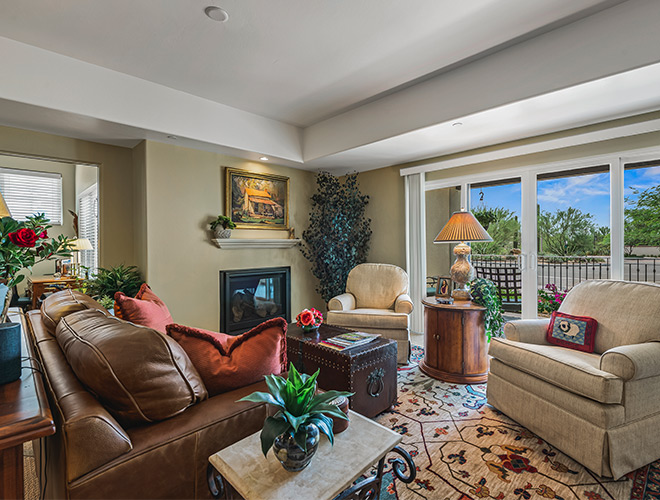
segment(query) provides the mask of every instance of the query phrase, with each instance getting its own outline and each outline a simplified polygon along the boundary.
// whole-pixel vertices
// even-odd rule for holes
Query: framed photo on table
[[[452,282],[451,277],[438,276],[438,279],[436,287],[436,297],[447,298],[451,297],[452,286]]]
[[[285,230],[289,228],[289,178],[277,175],[256,173],[227,167],[225,188],[226,192],[226,203],[225,212],[235,224],[237,228],[248,229],[281,229]]]

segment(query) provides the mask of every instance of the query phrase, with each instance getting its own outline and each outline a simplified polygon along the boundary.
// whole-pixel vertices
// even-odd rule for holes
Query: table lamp
[[[474,276],[474,270],[467,257],[471,252],[470,246],[465,242],[488,242],[493,240],[470,211],[463,210],[454,213],[435,239],[433,243],[458,243],[453,250],[456,260],[451,269],[451,278],[457,285],[451,296],[458,301],[468,301],[472,299],[470,292],[466,287],[466,283],[472,280]]]
[[[12,216],[8,207],[1,193],[0,194],[0,218],[8,217],[12,217]]]
[[[73,263],[72,274],[77,277],[79,276],[80,268],[79,259],[80,251],[85,250],[92,250],[93,248],[90,241],[86,238],[77,238],[71,242],[69,248],[73,253]]]

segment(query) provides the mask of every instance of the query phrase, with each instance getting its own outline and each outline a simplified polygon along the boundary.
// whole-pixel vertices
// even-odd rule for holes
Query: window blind
[[[98,184],[94,184],[79,195],[78,202],[78,212],[79,238],[87,238],[90,242],[92,246],[92,250],[81,250],[80,261],[81,265],[89,268],[90,274],[95,274],[98,266]]]
[[[58,173],[38,172],[0,167],[0,191],[14,219],[25,222],[27,216],[39,213],[44,213],[52,225],[62,225],[62,176]]]

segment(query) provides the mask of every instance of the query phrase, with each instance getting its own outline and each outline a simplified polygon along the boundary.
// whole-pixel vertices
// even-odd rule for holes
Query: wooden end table
[[[398,446],[402,439],[401,435],[354,412],[349,411],[350,425],[345,431],[335,436],[333,447],[323,435],[316,453],[307,467],[299,472],[286,472],[271,450],[265,458],[261,450],[259,431],[209,457],[210,463],[207,470],[209,487],[214,498],[236,499],[232,489],[245,499],[254,500],[311,499],[320,500],[341,500],[379,497],[386,455],[391,452],[398,453],[402,458],[393,459],[392,468],[397,478],[406,483],[410,483],[416,478],[416,468],[410,455]],[[352,486],[352,484],[377,463],[377,474]],[[404,460],[408,476],[404,476]]]
[[[9,314],[11,321],[21,323],[22,337],[21,355],[25,357],[29,356],[33,358],[24,360],[21,379],[0,386],[0,498],[23,498],[24,481],[23,456],[23,442],[54,434],[56,430],[39,370],[38,364],[34,359],[35,354],[29,341],[25,320],[23,314],[12,310]]]
[[[54,287],[70,288],[76,285],[78,281],[78,278],[69,276],[64,276],[60,278],[55,278],[51,276],[42,276],[38,277],[28,277],[28,287],[31,297],[31,309],[36,309],[38,301],[43,293]]]
[[[424,358],[420,364],[420,369],[429,376],[446,382],[468,384],[486,382],[488,375],[488,345],[485,331],[484,308],[469,301],[457,301],[449,305],[423,300],[425,323],[425,349]]]
[[[380,337],[364,345],[340,351],[318,344],[323,340],[352,330],[325,324],[322,324],[316,333],[305,334],[295,323],[290,323],[287,332],[287,357],[301,373],[311,374],[320,369],[318,384],[321,389],[347,391],[355,394],[350,399],[350,408],[370,418],[388,409],[397,401],[397,341]]]

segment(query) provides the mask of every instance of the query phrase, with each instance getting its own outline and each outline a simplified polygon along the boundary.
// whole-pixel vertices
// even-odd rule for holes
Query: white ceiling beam
[[[124,125],[163,134],[163,140],[169,135],[260,154],[295,162],[302,162],[301,132],[297,127],[182,92],[151,82],[5,38],[0,37],[0,52],[3,66],[0,81],[0,98],[6,100]]]
[[[660,32],[656,27],[660,14],[660,3],[656,0],[637,0],[625,2],[591,16],[458,68],[309,127],[303,131],[303,159],[308,162],[362,146],[489,109],[652,64],[660,61]]]

